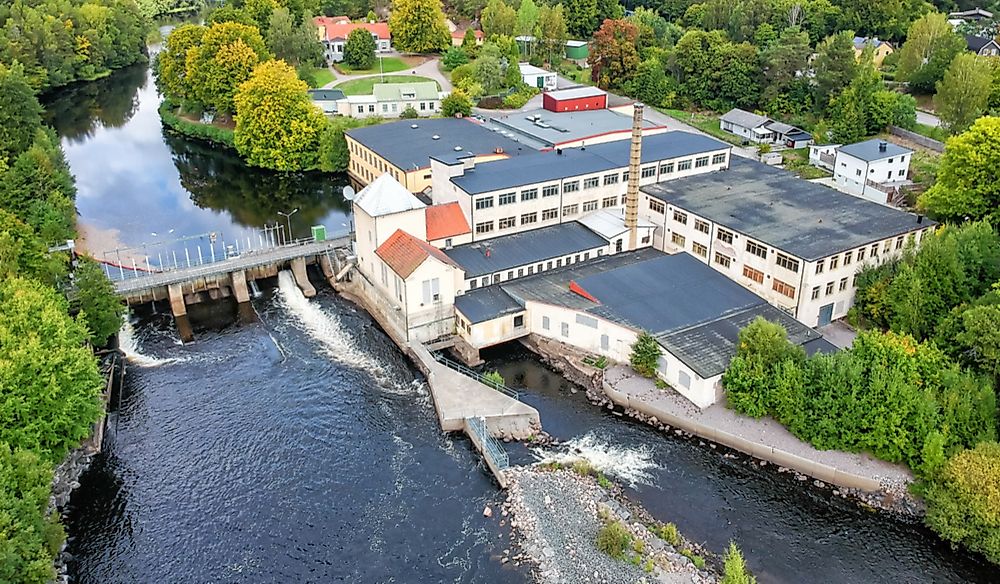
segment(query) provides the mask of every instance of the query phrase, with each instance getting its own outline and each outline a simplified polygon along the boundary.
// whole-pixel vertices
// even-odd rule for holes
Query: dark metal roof
[[[408,171],[429,166],[431,156],[454,157],[456,153],[489,154],[501,149],[508,157],[535,151],[510,139],[491,131],[468,119],[442,118],[406,120],[346,130],[346,134],[402,170]]]
[[[334,101],[346,98],[341,89],[329,88],[331,89],[312,89],[308,90],[308,94],[312,100],[330,101]]]
[[[732,156],[728,170],[680,178],[643,187],[642,192],[800,258],[810,261],[933,225],[933,221],[925,220],[918,225],[916,215],[843,193],[822,185],[802,180],[790,173],[761,163]]]
[[[560,152],[555,150],[509,159],[477,164],[475,168],[450,180],[467,193],[476,194],[549,181],[554,181],[628,166],[630,140],[620,140],[579,148],[564,148]],[[682,131],[671,131],[643,137],[641,159],[643,164],[730,148],[727,144],[706,136]]]
[[[504,271],[513,268],[606,246],[608,242],[601,236],[577,222],[568,222],[458,246],[443,252],[465,270],[467,279]]]
[[[977,53],[993,41],[992,39],[971,35],[964,35],[967,43],[968,50]]]
[[[455,297],[455,308],[472,324],[476,324],[511,314],[515,314],[524,311],[524,307],[498,286],[490,286],[470,291]]]
[[[837,149],[839,151],[859,159],[869,162],[886,158],[912,153],[912,150],[903,147],[893,143],[876,138],[861,142],[842,146]],[[885,143],[885,151],[880,150],[880,144]]]

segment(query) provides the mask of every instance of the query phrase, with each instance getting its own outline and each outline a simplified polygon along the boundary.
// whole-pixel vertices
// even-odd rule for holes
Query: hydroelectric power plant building
[[[813,327],[843,314],[853,301],[853,275],[859,266],[900,255],[907,239],[920,237],[931,225],[917,216],[810,183],[755,162],[731,159],[729,146],[705,136],[680,131],[643,136],[641,105],[635,107],[631,140],[539,152],[522,150],[515,156],[484,156],[498,136],[486,130],[489,142],[430,153],[428,188],[418,197],[389,171],[379,176],[355,198],[355,249],[358,271],[380,312],[405,342],[433,342],[448,336],[466,361],[477,362],[479,349],[535,334],[562,343],[573,350],[625,362],[639,331],[651,333],[664,350],[657,374],[696,406],[705,407],[721,398],[720,377],[735,353],[739,330],[758,317],[780,323],[807,352],[835,350]]]

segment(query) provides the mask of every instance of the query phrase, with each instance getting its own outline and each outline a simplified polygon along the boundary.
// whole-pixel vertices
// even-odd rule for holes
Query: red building
[[[607,105],[607,93],[597,88],[587,86],[548,92],[543,95],[543,105],[544,109],[555,112],[563,112],[593,110],[605,109]]]

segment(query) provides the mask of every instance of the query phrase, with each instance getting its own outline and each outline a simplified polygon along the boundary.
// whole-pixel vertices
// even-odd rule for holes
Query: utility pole
[[[286,218],[288,230],[287,229],[286,241],[292,239],[292,231],[290,221],[291,216],[298,212],[299,210],[297,207],[290,212],[286,213],[278,210],[277,214]]]

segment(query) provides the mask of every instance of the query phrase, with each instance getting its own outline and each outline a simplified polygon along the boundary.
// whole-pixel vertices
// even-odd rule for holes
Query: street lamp
[[[288,229],[287,236],[290,239],[292,239],[292,235],[290,219],[292,215],[293,215],[300,210],[297,207],[290,212],[286,213],[280,211],[276,212],[281,216],[285,217],[286,219]]]

